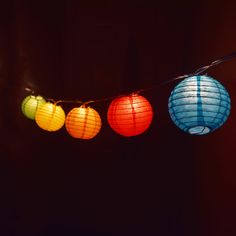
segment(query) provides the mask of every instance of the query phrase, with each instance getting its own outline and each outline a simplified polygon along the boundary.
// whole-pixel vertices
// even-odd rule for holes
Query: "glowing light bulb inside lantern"
[[[42,105],[46,103],[46,100],[41,96],[28,95],[23,101],[21,105],[21,109],[23,114],[28,118],[34,120],[37,109],[41,107]]]
[[[43,105],[37,110],[35,119],[38,126],[43,129],[47,131],[56,131],[60,129],[64,125],[65,119],[65,113],[61,106],[54,104],[50,102],[48,102]]]
[[[72,109],[68,114],[66,118],[65,125],[68,132],[71,136],[75,138],[86,139],[91,139],[95,137],[99,132],[101,128],[101,124],[102,125],[100,116],[97,111],[90,107],[85,107],[83,104],[82,106],[75,108]]]
[[[203,135],[211,132],[222,126],[226,121],[230,113],[231,101],[228,93],[221,83],[214,79],[208,76],[193,76],[185,79],[178,84],[171,93],[168,104],[170,117],[177,127],[184,131],[194,135]]]
[[[133,94],[126,96],[117,97],[117,98],[113,100],[109,106],[107,116],[108,122],[112,129],[119,134],[126,137],[135,136],[141,134],[147,130],[152,122],[153,114],[152,106],[147,99],[140,95],[133,93]]]

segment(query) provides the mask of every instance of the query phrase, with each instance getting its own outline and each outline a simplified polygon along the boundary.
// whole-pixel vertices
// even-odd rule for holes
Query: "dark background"
[[[211,62],[236,50],[236,18],[234,1],[209,1],[134,1],[41,1],[1,1],[0,16],[0,126],[1,133],[0,168],[0,235],[47,236],[51,235],[124,236],[150,236],[154,235],[169,236],[224,236],[236,235],[235,221],[236,201],[235,115],[236,59],[224,63],[208,71],[209,75],[220,81],[227,89],[232,99],[232,108],[230,117],[224,125],[213,133],[200,137],[191,136],[180,131],[171,121],[167,109],[168,98],[176,82],[141,93],[153,104],[154,118],[149,131],[139,136],[125,139],[112,131],[105,119],[110,100],[92,105],[100,113],[103,123],[102,131],[92,140],[77,140],[69,136],[64,127],[57,132],[50,133],[42,130],[32,121],[23,116],[20,109],[21,101],[29,94],[23,89],[30,86],[35,92],[48,98],[81,100],[85,101],[123,94],[139,88],[151,87],[180,75],[190,73]],[[75,105],[63,104],[63,108],[67,112]]]

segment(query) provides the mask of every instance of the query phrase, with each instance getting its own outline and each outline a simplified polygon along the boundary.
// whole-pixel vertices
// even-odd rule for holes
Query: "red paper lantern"
[[[140,134],[147,130],[151,123],[152,122],[153,114],[152,106],[146,98],[137,94],[131,94],[131,95],[119,97],[113,100],[109,106],[107,116],[108,122],[112,129],[119,134],[127,137],[139,135]]]

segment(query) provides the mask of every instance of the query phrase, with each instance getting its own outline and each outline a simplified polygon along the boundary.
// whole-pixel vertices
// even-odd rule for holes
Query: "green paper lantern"
[[[46,103],[46,101],[42,96],[38,96],[28,95],[23,101],[21,105],[21,109],[23,114],[28,118],[33,120],[35,119],[35,115],[38,108],[42,106],[42,105]]]

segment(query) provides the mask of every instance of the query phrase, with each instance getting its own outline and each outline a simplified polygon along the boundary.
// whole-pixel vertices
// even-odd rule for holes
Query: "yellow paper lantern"
[[[43,105],[37,110],[35,119],[38,126],[43,129],[47,131],[56,131],[60,129],[64,124],[65,120],[65,113],[61,106],[48,102]]]
[[[21,109],[23,114],[28,118],[34,120],[37,109],[41,107],[42,105],[46,103],[46,100],[41,96],[28,95],[23,101],[21,105]]]
[[[75,138],[86,139],[91,139],[95,137],[99,132],[101,128],[101,124],[102,125],[100,116],[97,111],[90,107],[85,107],[83,104],[82,106],[75,108],[72,109],[68,114],[66,118],[65,125],[68,132],[71,136]]]

